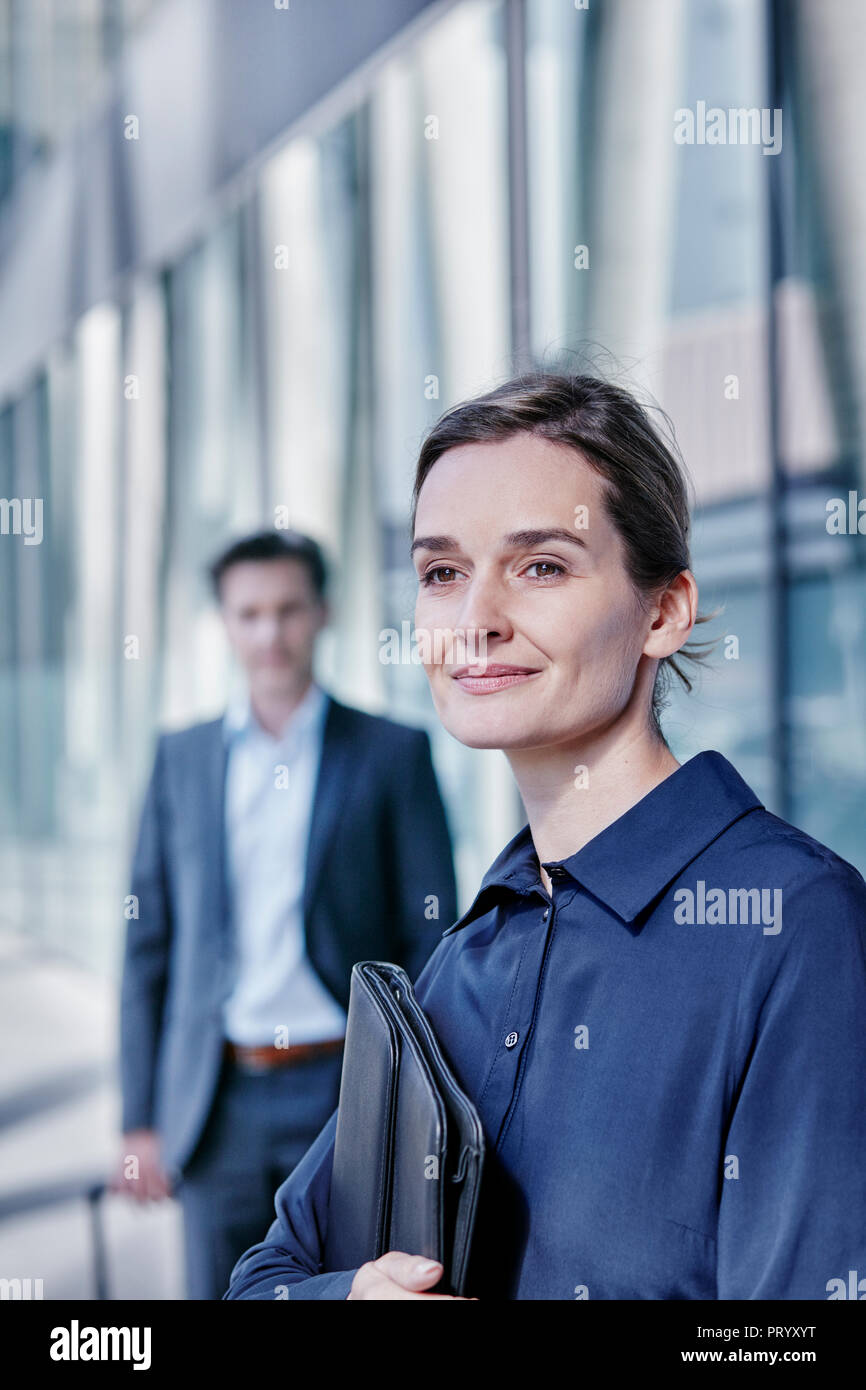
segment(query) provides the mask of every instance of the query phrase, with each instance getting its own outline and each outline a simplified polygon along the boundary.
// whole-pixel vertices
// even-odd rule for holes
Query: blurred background
[[[0,554],[0,1274],[44,1279],[45,1297],[179,1297],[179,1219],[172,1202],[146,1211],[109,1197],[100,1225],[86,1193],[103,1179],[117,1144],[116,1009],[129,855],[157,731],[220,714],[234,679],[202,569],[225,541],[283,518],[322,541],[335,569],[335,621],[321,649],[320,678],[340,699],[429,729],[455,842],[462,911],[489,862],[525,819],[503,755],[463,749],[437,725],[421,666],[381,664],[379,631],[411,619],[416,585],[408,554],[408,500],[420,437],[444,409],[534,361],[554,366],[583,354],[668,412],[696,491],[693,561],[704,607],[724,610],[702,634],[723,639],[692,695],[673,693],[664,728],[680,762],[706,747],[726,754],[769,806],[866,871],[866,540],[856,532],[856,500],[865,496],[866,340],[865,7],[856,0],[225,0],[0,0],[0,499],[44,499],[42,543],[26,544],[4,502]],[[782,110],[782,145],[677,143],[675,111],[708,107]],[[835,535],[827,505],[852,493],[853,522]]]

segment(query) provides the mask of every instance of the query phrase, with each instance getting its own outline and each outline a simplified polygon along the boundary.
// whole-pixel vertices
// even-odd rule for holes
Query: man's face
[[[317,596],[308,570],[303,562],[288,558],[260,561],[243,561],[231,566],[221,578],[221,611],[230,644],[248,676],[251,687],[263,693],[291,693],[304,687],[311,678],[315,638],[327,620],[327,607]]]
[[[419,584],[415,618],[416,630],[486,631],[486,650],[478,661],[445,654],[425,665],[439,718],[451,734],[466,745],[481,748],[531,748],[572,742],[607,729],[622,715],[634,693],[637,670],[650,623],[628,578],[623,543],[606,512],[601,477],[572,449],[524,433],[502,442],[455,446],[438,459],[422,485],[416,513],[415,538],[429,541],[413,553]],[[472,671],[493,664],[520,668],[497,679],[473,679]]]

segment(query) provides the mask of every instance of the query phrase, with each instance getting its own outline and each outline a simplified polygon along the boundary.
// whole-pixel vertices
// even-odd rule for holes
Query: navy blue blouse
[[[552,899],[543,888],[529,827],[525,825],[491,865],[470,908],[446,931],[416,982],[417,994],[457,1075],[479,1110],[489,1146],[468,1294],[497,1299],[828,1299],[853,1270],[866,1280],[866,883],[855,868],[806,834],[770,813],[722,754],[710,750],[694,756],[574,855],[546,866],[553,885]],[[236,1264],[226,1298],[346,1299],[355,1271],[323,1271],[322,1252],[336,1115],[276,1193],[276,1218],[266,1236]]]

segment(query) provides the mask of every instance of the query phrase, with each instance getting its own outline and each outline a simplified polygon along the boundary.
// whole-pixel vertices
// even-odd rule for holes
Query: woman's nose
[[[490,637],[507,637],[511,631],[511,621],[507,613],[507,607],[501,587],[493,578],[484,579],[476,577],[470,580],[463,592],[456,623],[467,636],[473,634],[476,645]]]

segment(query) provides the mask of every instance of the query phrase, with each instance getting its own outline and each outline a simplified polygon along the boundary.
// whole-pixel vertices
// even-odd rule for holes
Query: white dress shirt
[[[254,716],[248,695],[228,708],[223,724],[228,746],[225,799],[227,876],[236,972],[233,990],[222,1006],[225,1036],[237,1044],[287,1046],[345,1036],[346,1014],[316,973],[305,951],[302,905],[312,804],[320,760],[328,696],[314,681],[277,739],[264,730]]]

